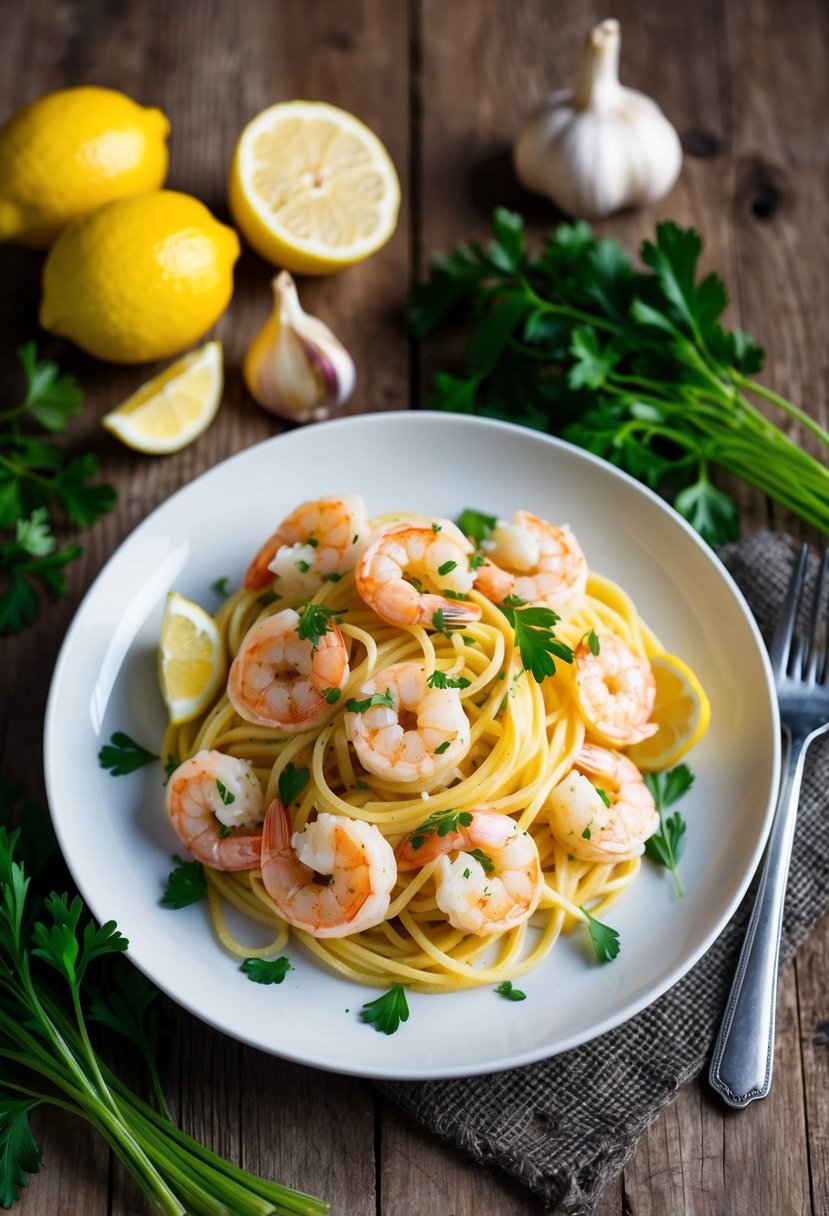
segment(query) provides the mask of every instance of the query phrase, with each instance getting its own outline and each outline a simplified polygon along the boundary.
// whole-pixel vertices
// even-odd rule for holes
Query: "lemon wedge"
[[[396,228],[401,187],[395,167],[384,145],[365,124],[348,112],[326,103],[295,100],[272,105],[253,119],[242,132],[233,155],[229,180],[229,204],[236,226],[265,260],[296,273],[314,275],[332,273],[362,260],[385,244]]]
[[[189,721],[208,707],[218,689],[224,674],[223,649],[220,635],[214,619],[198,605],[175,592],[167,594],[161,629],[159,652],[159,680],[163,697],[174,725]]]
[[[205,430],[217,412],[223,390],[223,363],[221,342],[213,341],[178,360],[164,371],[146,383],[118,407],[103,417],[102,424],[130,448],[144,453],[159,454],[174,452],[187,445]]]
[[[656,682],[656,697],[651,719],[658,724],[658,730],[650,737],[627,749],[628,756],[642,771],[659,771],[673,765],[702,738],[710,723],[710,703],[696,675],[684,662],[669,653],[659,653],[649,659]]]

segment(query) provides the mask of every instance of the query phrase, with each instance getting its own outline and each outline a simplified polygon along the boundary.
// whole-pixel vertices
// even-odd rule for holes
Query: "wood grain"
[[[357,359],[360,381],[348,411],[398,409],[426,401],[430,374],[459,360],[460,334],[449,333],[418,348],[408,338],[404,317],[412,275],[424,272],[430,253],[468,239],[485,239],[496,203],[520,209],[535,240],[561,218],[549,204],[522,191],[510,168],[510,146],[523,118],[551,88],[572,84],[585,32],[596,19],[616,14],[623,27],[622,79],[656,97],[681,134],[686,152],[682,175],[670,197],[655,207],[600,224],[633,251],[661,217],[695,225],[706,240],[705,266],[719,270],[732,290],[729,320],[748,329],[768,350],[764,381],[829,423],[828,143],[824,132],[829,103],[829,10],[823,0],[673,0],[617,0],[605,9],[594,0],[272,0],[64,0],[0,0],[4,36],[0,50],[0,119],[43,91],[76,83],[108,84],[167,111],[172,123],[169,187],[194,193],[227,221],[226,176],[233,145],[245,122],[270,102],[301,95],[341,104],[368,122],[388,145],[400,173],[404,200],[398,231],[383,252],[338,276],[299,283],[304,305],[330,323]],[[511,1180],[488,1173],[408,1121],[364,1081],[324,1074],[259,1054],[167,1005],[172,1038],[167,1075],[175,1110],[185,1127],[211,1147],[252,1169],[329,1199],[335,1216],[540,1215],[539,1205]],[[823,1216],[829,1209],[829,923],[825,920],[782,977],[772,1097],[740,1113],[726,1112],[700,1082],[687,1086],[644,1136],[623,1176],[600,1197],[595,1216],[728,1216],[745,1213]],[[13,348],[32,335],[84,384],[88,404],[66,434],[72,449],[97,453],[104,476],[122,491],[117,510],[84,535],[85,556],[70,568],[69,591],[32,630],[0,644],[4,709],[0,726],[1,768],[42,798],[40,738],[49,677],[63,634],[83,593],[112,550],[159,502],[224,457],[283,429],[246,396],[238,369],[247,344],[268,311],[271,268],[247,249],[239,260],[233,304],[214,330],[224,346],[227,373],[224,403],[213,427],[182,453],[158,459],[136,457],[101,430],[99,417],[156,370],[107,366],[36,330],[41,254],[0,247],[0,373],[10,400],[20,387]],[[24,1216],[82,1212],[95,1216],[130,1216],[144,1209],[134,1187],[84,1125],[44,1111],[35,1118],[45,1164],[17,1207]],[[745,530],[772,524],[803,536],[804,530],[753,490],[722,480],[738,500]],[[791,434],[813,452],[813,440],[792,424]]]

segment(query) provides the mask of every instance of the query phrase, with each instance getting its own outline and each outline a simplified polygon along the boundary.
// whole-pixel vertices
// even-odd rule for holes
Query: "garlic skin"
[[[295,282],[286,270],[273,278],[274,310],[249,347],[243,363],[243,376],[249,392],[264,409],[287,420],[304,423],[326,419],[352,395],[356,382],[356,369],[352,358],[327,325],[306,313],[301,307]]]
[[[554,92],[526,124],[514,147],[514,164],[518,178],[527,189],[547,196],[563,211],[573,217],[596,220],[627,207],[653,203],[668,193],[677,179],[683,158],[678,134],[653,99],[620,84],[618,72],[621,37],[619,22],[610,18],[593,27],[587,40],[579,89]]]

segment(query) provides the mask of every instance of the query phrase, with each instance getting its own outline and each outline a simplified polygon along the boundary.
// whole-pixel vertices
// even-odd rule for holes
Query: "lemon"
[[[642,771],[658,771],[671,766],[701,739],[708,727],[710,720],[710,703],[696,675],[685,663],[671,654],[660,653],[649,658],[656,682],[656,696],[652,719],[659,727],[654,735],[627,749],[628,756]]]
[[[164,371],[147,382],[115,409],[103,416],[102,425],[127,445],[137,451],[153,454],[171,453],[186,446],[206,429],[215,416],[221,400],[223,384],[223,363],[221,342],[213,341],[178,360]]]
[[[173,725],[189,721],[208,707],[218,689],[224,674],[223,650],[220,635],[214,619],[197,604],[174,592],[169,592],[166,599],[161,628],[159,655],[159,679],[161,690]]]
[[[296,273],[315,275],[330,273],[359,262],[385,244],[395,230],[400,202],[400,183],[391,158],[378,137],[354,115],[326,103],[295,100],[279,103],[264,110],[245,127],[234,150],[229,182],[229,202],[234,221],[246,240],[268,261]]]
[[[115,199],[159,188],[165,180],[168,162],[166,139],[170,127],[166,117],[159,109],[142,107],[120,92],[104,88],[85,86],[51,92],[22,107],[0,129],[0,240],[12,241],[34,248],[47,248],[68,223]]]
[[[112,202],[66,228],[49,251],[44,268],[40,322],[47,330],[72,340],[89,353],[112,362],[133,363],[171,356],[195,344],[227,308],[233,289],[232,268],[241,251],[236,231],[218,222],[201,202],[185,193],[158,191]]]

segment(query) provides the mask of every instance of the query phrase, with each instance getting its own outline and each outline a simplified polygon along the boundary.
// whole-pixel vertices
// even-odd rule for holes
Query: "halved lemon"
[[[162,621],[159,650],[159,679],[162,693],[173,725],[189,721],[207,708],[216,694],[224,674],[223,648],[220,635],[214,619],[197,604],[173,591],[167,595]]]
[[[163,372],[147,382],[119,406],[104,416],[101,423],[131,449],[150,454],[162,454],[174,452],[186,446],[206,429],[215,416],[221,400],[223,385],[223,363],[221,342],[211,341],[175,362]]]
[[[400,199],[400,186],[397,172],[385,146],[367,126],[348,112],[327,103],[296,100],[275,104],[259,114],[244,128],[234,151],[229,178],[229,205],[236,225],[255,250],[273,264],[299,274],[325,275],[359,262],[386,243],[396,228]]]
[[[696,675],[683,661],[668,653],[661,653],[651,657],[650,662],[656,681],[656,699],[651,719],[658,724],[658,731],[647,739],[627,749],[628,755],[642,771],[658,771],[673,765],[701,739],[708,727],[710,720],[710,703]]]

